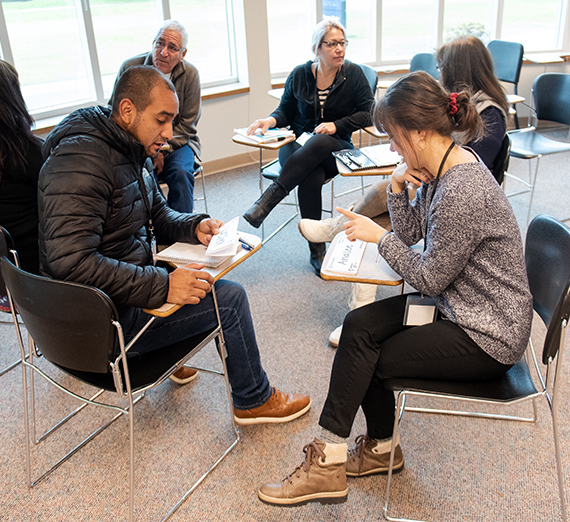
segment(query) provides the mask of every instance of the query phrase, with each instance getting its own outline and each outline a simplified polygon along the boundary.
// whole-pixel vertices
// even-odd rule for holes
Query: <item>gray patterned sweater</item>
[[[505,195],[483,163],[472,163],[454,166],[441,176],[434,195],[433,184],[424,184],[418,189],[415,200],[410,203],[406,190],[396,195],[388,186],[388,202],[394,233],[389,235],[380,243],[379,252],[393,269],[418,291],[437,298],[438,307],[443,317],[456,323],[489,355],[502,364],[514,364],[519,361],[525,350],[530,333],[532,318],[532,297],[529,290],[519,229],[512,209]],[[428,214],[427,246],[423,254],[408,248],[424,238]]]

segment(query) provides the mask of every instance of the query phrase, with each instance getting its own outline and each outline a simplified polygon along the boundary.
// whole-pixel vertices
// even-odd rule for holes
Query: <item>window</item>
[[[270,46],[271,74],[284,76],[296,65],[308,59],[307,44],[314,26],[311,16],[315,12],[337,15],[345,25],[350,43],[346,56],[353,62],[377,65],[405,63],[416,53],[433,51],[444,42],[464,34],[476,35],[486,43],[495,38],[520,42],[524,45],[526,51],[545,52],[562,50],[562,41],[567,17],[565,8],[570,0],[544,0],[539,4],[533,0],[316,0],[316,6],[310,1],[293,0],[286,2],[280,0],[267,0]]]
[[[303,0],[267,0],[267,11],[269,38],[270,68],[272,76],[285,76],[296,66],[312,59],[311,38],[316,21],[316,14],[314,2]]]
[[[509,41],[515,41],[523,44],[525,51],[553,51],[562,49],[562,42],[563,24],[561,19],[563,11],[562,0],[542,0],[539,4],[533,0],[504,0],[503,24],[502,28],[501,39]],[[539,17],[536,10],[540,10]]]
[[[181,22],[186,28],[189,34],[188,51],[185,59],[196,66],[200,73],[202,85],[214,85],[237,80],[234,37],[233,29],[232,2],[225,0],[170,0],[171,18]]]
[[[2,50],[2,54],[12,61],[19,73],[22,91],[30,112],[37,118],[63,114],[80,106],[96,103],[106,103],[112,91],[117,71],[125,59],[151,50],[153,38],[164,17],[163,10],[184,24],[189,34],[187,59],[199,69],[203,87],[237,81],[232,0],[89,0],[50,0],[0,1],[0,21],[5,18],[5,25],[0,23],[0,42],[12,53]]]
[[[94,98],[95,94],[93,84],[90,80],[90,72],[87,68],[89,61],[84,43],[83,33],[74,0],[34,0],[26,2],[3,2],[3,9],[15,67],[18,71],[23,94],[30,111],[34,111],[66,105],[72,105]]]
[[[410,59],[415,54],[419,52],[430,52],[437,44],[435,19],[437,14],[434,8],[434,3],[423,0],[402,0],[395,2],[386,0],[382,3],[382,57],[377,57],[376,62],[380,61],[389,63],[402,62]]]
[[[126,59],[151,50],[152,41],[162,21],[161,14],[158,10],[156,0],[126,0],[110,2],[106,0],[91,0],[90,2],[96,46],[105,99],[110,98],[116,75],[122,62]]]

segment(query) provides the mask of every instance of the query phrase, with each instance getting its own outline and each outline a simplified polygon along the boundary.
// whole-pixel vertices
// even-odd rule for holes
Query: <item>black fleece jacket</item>
[[[277,127],[284,127],[289,125],[296,135],[300,136],[303,132],[312,132],[320,122],[332,122],[336,125],[338,137],[349,142],[352,132],[372,124],[371,116],[374,102],[374,98],[369,84],[364,74],[358,65],[345,60],[332,86],[325,103],[322,118],[318,102],[316,87],[316,81],[311,66],[313,62],[309,61],[296,67],[287,78],[282,98],[278,107],[271,115],[277,120]]]
[[[207,215],[181,214],[169,208],[159,191],[152,173],[152,168],[141,144],[110,119],[111,108],[99,106],[78,110],[71,114],[52,131],[43,146],[43,155],[47,159],[40,172],[38,188],[40,264],[43,273],[56,279],[77,282],[97,287],[108,295],[120,311],[128,307],[158,307],[166,301],[169,287],[167,270],[153,266],[148,233],[149,213],[143,198],[146,193],[156,237],[162,244],[181,240],[197,243],[195,228]],[[140,190],[142,181],[146,190]]]

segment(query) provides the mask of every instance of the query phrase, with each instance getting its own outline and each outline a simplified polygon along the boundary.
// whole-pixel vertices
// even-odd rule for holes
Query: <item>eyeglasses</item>
[[[170,43],[167,44],[164,40],[160,39],[156,39],[153,43],[156,48],[162,51],[165,48],[165,46],[169,53],[175,54],[181,51],[185,50],[185,48],[179,48]]]
[[[349,41],[348,40],[344,40],[338,41],[334,40],[324,41],[324,39],[321,43],[325,45],[330,49],[336,48],[339,45],[345,49],[348,45]]]

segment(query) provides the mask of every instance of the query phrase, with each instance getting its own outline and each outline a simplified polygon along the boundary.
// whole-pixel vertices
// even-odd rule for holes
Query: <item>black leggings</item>
[[[468,381],[478,381],[496,378],[504,374],[511,366],[500,363],[484,352],[460,326],[448,320],[440,320],[423,326],[407,327],[402,325],[407,295],[398,295],[354,310],[347,315],[332,369],[328,394],[319,422],[321,426],[342,437],[348,437],[358,409],[361,405],[366,418],[368,436],[377,439],[391,438],[395,416],[395,394],[383,386],[383,379],[400,377]]]
[[[351,144],[337,137],[323,134],[317,134],[310,138],[303,147],[296,142],[289,143],[279,150],[279,160],[282,167],[282,171],[279,180],[289,192],[297,186],[301,216],[305,218],[321,220],[322,198],[321,190],[324,183],[338,174],[334,158],[331,153],[342,149],[353,148]]]

